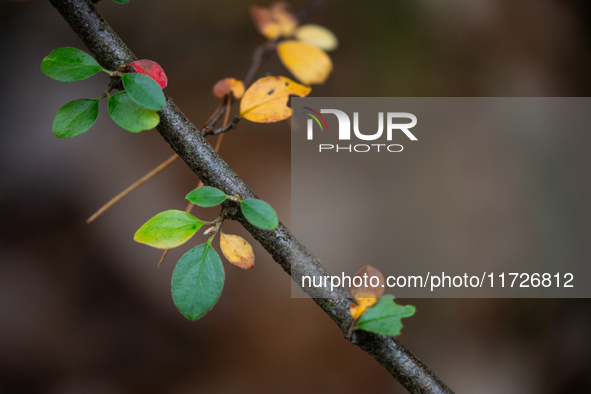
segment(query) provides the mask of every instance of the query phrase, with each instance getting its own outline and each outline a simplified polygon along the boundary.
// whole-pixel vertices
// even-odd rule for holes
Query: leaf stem
[[[204,233],[204,235],[211,235],[212,237],[219,232],[222,226],[225,219],[225,216],[222,209],[219,216],[214,220],[213,225],[211,228],[207,229]]]
[[[349,328],[347,332],[346,337],[347,339],[351,339],[354,331],[356,327],[358,319],[354,319]]]
[[[98,100],[102,100],[103,98],[108,97],[110,96],[110,92],[112,91],[114,87],[113,84],[109,84],[109,85],[105,91],[99,96]]]
[[[170,249],[165,249],[158,263],[157,268],[161,268],[160,267],[164,260]]]

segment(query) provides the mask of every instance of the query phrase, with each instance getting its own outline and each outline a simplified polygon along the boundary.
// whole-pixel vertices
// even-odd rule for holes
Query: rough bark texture
[[[244,198],[256,198],[255,194],[233,171],[201,135],[199,130],[190,122],[168,96],[165,110],[159,112],[161,121],[157,129],[174,150],[206,185],[217,187],[230,195],[238,193]],[[121,65],[138,59],[100,15],[93,4],[88,0],[49,0],[61,14],[101,65],[106,69],[115,70]],[[362,331],[355,331],[350,340],[372,356],[402,384],[410,393],[453,393],[450,389],[432,372],[394,338]],[[299,283],[302,276],[323,276],[328,274],[317,259],[297,240],[283,224],[273,231],[265,231],[251,225],[241,214],[235,203],[227,202],[224,206],[225,213],[228,218],[238,220],[271,255],[276,262]],[[329,288],[321,288],[308,293],[339,327],[346,334],[352,321],[349,310],[352,301],[349,294],[343,289],[337,289],[331,292]]]

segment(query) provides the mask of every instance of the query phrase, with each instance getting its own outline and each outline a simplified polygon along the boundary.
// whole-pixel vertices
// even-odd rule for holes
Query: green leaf
[[[414,306],[410,305],[402,306],[395,303],[392,295],[385,295],[375,305],[367,309],[366,311],[359,319],[356,327],[363,330],[390,336],[395,336],[399,335],[402,327],[401,319],[407,317],[413,316],[416,310]]]
[[[94,58],[85,52],[75,48],[66,47],[56,49],[46,56],[42,62],[41,67],[42,72],[52,78],[61,82],[69,82],[82,80],[86,79],[99,72],[104,69],[95,61]]]
[[[201,317],[212,308],[219,298],[223,287],[225,274],[221,260],[216,251],[207,243],[198,246],[188,251],[178,262],[174,270],[172,277],[172,295],[175,304],[182,314],[189,319],[195,320]]]
[[[192,203],[201,207],[212,207],[217,205],[221,203],[226,200],[228,196],[220,190],[214,187],[207,186],[203,186],[192,191],[185,197]]]
[[[160,249],[168,249],[176,247],[184,243],[192,237],[205,223],[187,212],[176,210],[169,210],[159,213],[153,217],[138,229],[134,236],[135,241]]]
[[[122,4],[125,4],[129,2],[129,0],[113,0],[114,2]]]
[[[130,97],[138,104],[146,108],[157,111],[163,109],[166,104],[166,99],[159,84],[147,75],[141,74],[134,73],[130,74],[124,74],[122,77],[123,84]]]
[[[258,199],[250,199],[246,200],[242,200],[241,205],[242,211],[247,220],[254,225],[260,228],[268,230],[275,229],[278,225],[278,218],[274,209],[267,203]]]
[[[108,110],[113,120],[122,128],[131,132],[139,132],[156,127],[160,121],[159,115],[155,111],[142,107],[132,100],[127,93],[123,91],[110,96],[108,102]]]
[[[98,116],[99,108],[99,99],[78,99],[68,103],[59,109],[54,119],[52,127],[53,133],[59,138],[69,138],[78,136],[88,131],[94,124]]]

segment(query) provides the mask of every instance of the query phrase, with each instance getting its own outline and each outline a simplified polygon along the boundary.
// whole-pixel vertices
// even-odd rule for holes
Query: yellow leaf
[[[255,259],[252,247],[248,242],[241,237],[236,235],[225,234],[221,231],[220,236],[220,247],[223,254],[229,262],[243,269],[252,269],[254,265],[254,259]]]
[[[298,24],[298,21],[294,14],[290,12],[288,3],[283,2],[274,2],[270,7],[272,16],[279,26],[280,31],[282,36],[287,37],[293,35],[294,32]]]
[[[369,265],[365,265],[356,273],[352,279],[352,285],[350,289],[350,292],[354,298],[358,299],[369,298],[379,298],[383,293],[385,289],[384,285],[385,281],[381,272],[375,268]]]
[[[295,37],[296,39],[313,45],[325,51],[332,51],[338,47],[338,39],[331,31],[324,27],[313,24],[307,24],[298,28],[295,32]]]
[[[288,40],[280,43],[277,47],[278,54],[285,67],[299,80],[303,83],[308,85],[313,84],[322,84],[328,77],[332,69],[332,63],[330,58],[324,51],[313,45],[298,41],[292,40]]]
[[[287,107],[287,102],[290,95],[294,95],[302,97],[306,96],[310,93],[311,88],[304,86],[284,77],[278,76],[261,78],[248,88],[243,97],[240,104],[240,116],[251,121],[261,123],[268,123],[280,121],[290,117],[292,112],[291,108]]]
[[[292,36],[298,24],[297,18],[289,11],[289,6],[283,2],[274,2],[269,8],[254,6],[256,5],[251,6],[251,16],[258,31],[270,40],[274,40],[282,36]]]
[[[215,84],[213,88],[213,92],[214,96],[220,98],[227,94],[232,93],[236,99],[240,99],[244,92],[244,86],[242,81],[231,78],[226,78],[219,81]]]
[[[378,299],[376,298],[355,298],[358,304],[352,304],[350,308],[350,313],[353,319],[357,320],[364,314],[367,309],[377,303]]]

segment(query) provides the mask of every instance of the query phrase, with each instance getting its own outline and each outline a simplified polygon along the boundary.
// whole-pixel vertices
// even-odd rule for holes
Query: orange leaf
[[[378,299],[376,298],[355,298],[358,304],[352,304],[350,307],[350,313],[352,317],[356,320],[360,318],[367,309],[377,303]]]
[[[280,121],[290,117],[292,113],[291,108],[287,107],[287,102],[290,95],[296,95],[302,97],[306,96],[310,93],[311,88],[304,86],[284,77],[278,76],[274,77],[265,77],[258,80],[250,86],[243,96],[240,105],[240,116],[253,122],[262,123],[268,123]]]
[[[308,85],[313,84],[322,84],[328,77],[333,68],[331,59],[324,51],[313,45],[298,41],[292,40],[288,40],[280,43],[277,47],[278,54],[285,67],[299,80],[303,83]]]
[[[254,6],[256,5],[251,6],[251,16],[258,31],[263,35],[270,40],[274,40],[282,36],[291,36],[294,32],[298,24],[297,18],[289,11],[289,6],[283,2],[274,2],[269,8]]]
[[[366,298],[379,298],[383,293],[385,289],[384,287],[385,281],[381,272],[375,268],[369,265],[365,265],[356,273],[352,279],[352,284],[350,291],[353,297],[357,299]],[[372,277],[377,277],[377,282],[374,278],[372,282]],[[356,279],[354,278],[358,277],[362,280]],[[361,285],[357,286],[356,287],[356,283]]]
[[[241,237],[236,235],[225,234],[221,231],[220,236],[220,247],[223,254],[229,262],[243,269],[252,269],[254,265],[254,261],[255,257],[251,245]]]
[[[360,318],[367,309],[377,303],[379,297],[383,294],[385,281],[383,276],[379,270],[369,265],[365,265],[353,276],[350,291],[358,304],[352,304],[350,308],[350,315],[356,320]],[[373,278],[377,276],[377,281]]]
[[[213,88],[213,92],[214,96],[220,98],[227,94],[232,93],[236,99],[240,99],[244,92],[244,86],[242,82],[233,78],[226,78],[221,80],[220,80],[215,84]]]

